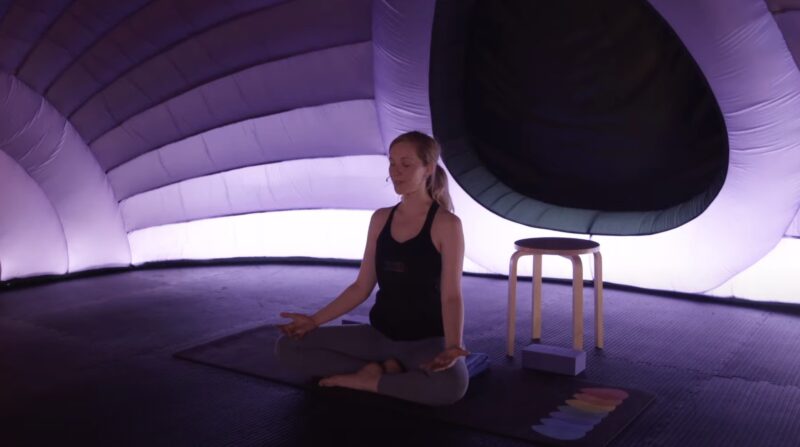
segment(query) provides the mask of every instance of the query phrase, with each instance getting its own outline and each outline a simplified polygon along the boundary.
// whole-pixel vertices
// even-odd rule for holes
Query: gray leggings
[[[454,366],[446,370],[428,374],[418,366],[430,361],[445,348],[444,337],[436,337],[413,341],[392,341],[370,325],[320,326],[298,341],[283,335],[275,344],[275,353],[281,365],[306,376],[317,377],[353,373],[372,362],[382,362],[394,357],[406,371],[399,373],[382,375],[378,384],[378,393],[397,398],[433,406],[452,404],[462,398],[468,388],[469,378],[464,358],[460,357]]]

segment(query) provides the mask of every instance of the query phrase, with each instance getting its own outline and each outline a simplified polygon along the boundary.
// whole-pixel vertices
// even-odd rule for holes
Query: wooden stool
[[[533,267],[532,316],[532,340],[538,342],[541,338],[541,305],[542,259],[543,255],[556,255],[568,258],[572,261],[573,271],[573,349],[583,350],[583,266],[579,255],[592,253],[594,257],[595,338],[597,348],[603,349],[602,276],[602,260],[598,243],[592,240],[568,238],[544,237],[524,239],[515,242],[516,252],[511,256],[509,270],[508,316],[508,331],[507,344],[508,356],[514,356],[516,308],[517,266],[520,257],[530,255],[534,257]]]

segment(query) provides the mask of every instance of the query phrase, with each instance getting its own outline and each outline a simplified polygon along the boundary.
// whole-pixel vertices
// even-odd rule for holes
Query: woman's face
[[[413,193],[421,188],[424,190],[427,178],[431,173],[431,169],[425,166],[422,161],[418,156],[415,148],[411,143],[405,142],[400,142],[395,144],[390,148],[389,155],[389,173],[396,193],[402,195]]]

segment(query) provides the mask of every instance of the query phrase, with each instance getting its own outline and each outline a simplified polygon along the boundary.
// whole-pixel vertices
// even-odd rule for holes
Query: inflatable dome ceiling
[[[800,3],[792,0],[628,0],[556,2],[468,0],[71,0],[0,0],[0,281],[177,260],[278,257],[361,259],[370,211],[399,200],[386,180],[388,143],[401,132],[419,129],[438,138],[456,210],[466,228],[465,272],[506,274],[514,239],[557,235],[594,239],[602,245],[605,281],[636,287],[759,300],[800,302],[800,71]],[[544,276],[569,278],[569,263],[546,262]]]

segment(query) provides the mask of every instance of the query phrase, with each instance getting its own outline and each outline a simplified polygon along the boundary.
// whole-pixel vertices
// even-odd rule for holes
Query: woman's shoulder
[[[431,238],[437,250],[442,253],[447,243],[447,246],[455,247],[459,245],[463,245],[463,232],[460,218],[448,210],[441,207],[437,211],[431,229]]]
[[[391,210],[397,206],[398,205],[392,205],[394,206],[390,206],[376,209],[374,212],[374,214],[384,214],[388,215],[391,211]]]
[[[461,221],[459,217],[452,212],[440,206],[436,214],[433,224],[441,229],[441,230],[448,231],[457,229],[461,227]]]
[[[393,207],[387,207],[383,208],[380,208],[374,211],[371,218],[371,225],[382,227],[387,221]]]
[[[388,207],[380,208],[374,211],[372,217],[374,219],[384,219],[388,218],[389,215],[394,207],[392,206],[393,207]]]

